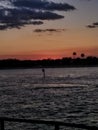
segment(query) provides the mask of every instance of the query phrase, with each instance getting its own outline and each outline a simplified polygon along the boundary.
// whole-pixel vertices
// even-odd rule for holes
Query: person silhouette
[[[42,70],[43,74],[43,78],[45,79],[45,69],[43,68]]]

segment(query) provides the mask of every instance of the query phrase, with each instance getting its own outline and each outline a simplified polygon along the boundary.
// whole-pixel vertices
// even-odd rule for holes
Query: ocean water
[[[40,119],[47,120],[60,121],[73,123],[80,124],[78,123],[94,126],[98,126],[98,68],[96,67],[87,68],[83,67],[85,68],[46,68],[45,71],[46,76],[44,80],[43,75],[43,74],[41,69],[28,69],[6,70],[0,70],[0,117],[13,117],[17,118],[34,119]],[[6,130],[53,130],[54,128],[49,126],[41,125],[39,126],[29,125],[21,123],[6,123]],[[64,130],[64,128],[60,128],[62,129]]]

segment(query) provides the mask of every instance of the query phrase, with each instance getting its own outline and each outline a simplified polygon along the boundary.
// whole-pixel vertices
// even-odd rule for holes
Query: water
[[[92,68],[94,67],[90,68],[49,68],[45,69],[46,73],[46,75],[45,79],[43,79],[42,70],[40,69],[31,69],[9,70],[0,70],[0,116],[13,117],[17,118],[38,119],[52,120],[69,122],[78,123],[82,123],[87,125],[91,125],[98,126],[98,68]],[[33,126],[34,130],[38,130],[38,126],[34,126],[24,124],[11,124],[5,129],[14,130],[31,130]],[[53,130],[53,128],[48,127],[48,128],[44,126],[40,129],[45,130]],[[12,128],[12,125],[13,125],[14,128]]]

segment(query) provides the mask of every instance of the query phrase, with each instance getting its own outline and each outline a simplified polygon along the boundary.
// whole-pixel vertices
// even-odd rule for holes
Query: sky
[[[72,57],[73,52],[77,52],[77,57],[80,57],[81,53],[84,53],[86,57],[87,56],[94,56],[98,57],[98,0],[0,0],[0,59],[14,58],[18,59],[27,60],[44,59],[51,58],[53,59],[65,57]]]

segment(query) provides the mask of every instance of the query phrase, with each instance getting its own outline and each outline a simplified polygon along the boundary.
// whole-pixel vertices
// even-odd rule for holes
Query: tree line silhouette
[[[44,68],[51,67],[97,67],[98,65],[98,57],[95,57],[91,56],[85,57],[85,54],[83,53],[82,52],[81,57],[77,57],[76,58],[77,54],[76,52],[73,52],[73,57],[64,57],[60,59],[51,59],[35,60],[26,60],[10,59],[6,59],[0,60],[0,69],[10,69],[17,68],[15,69],[24,68],[41,68],[46,67]]]

